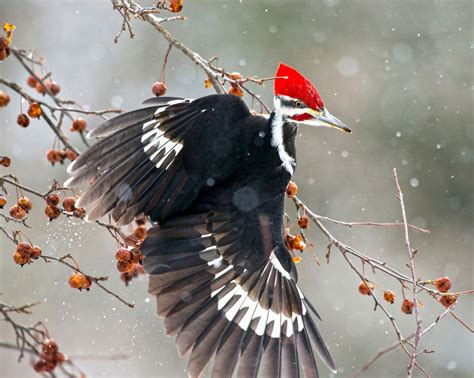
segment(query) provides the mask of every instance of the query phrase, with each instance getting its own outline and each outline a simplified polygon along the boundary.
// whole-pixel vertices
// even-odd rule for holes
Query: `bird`
[[[97,142],[68,166],[70,176],[65,185],[68,189],[88,185],[76,204],[87,209],[87,220],[94,221],[109,214],[118,225],[127,225],[139,216],[147,216],[153,222],[141,247],[144,268],[149,277],[149,293],[156,298],[157,314],[163,318],[166,333],[175,337],[179,356],[188,356],[188,375],[199,378],[208,368],[213,377],[230,377],[236,372],[239,377],[267,376],[272,377],[318,377],[317,355],[334,374],[336,366],[314,321],[320,317],[299,286],[296,268],[284,240],[283,225],[285,190],[296,168],[295,139],[299,128],[307,126],[328,127],[351,133],[349,127],[329,113],[313,84],[295,69],[279,62],[274,81],[274,110],[267,116],[252,113],[240,97],[230,94],[215,94],[195,99],[156,97],[145,101],[141,108],[113,117],[88,133],[88,138],[99,138]]]

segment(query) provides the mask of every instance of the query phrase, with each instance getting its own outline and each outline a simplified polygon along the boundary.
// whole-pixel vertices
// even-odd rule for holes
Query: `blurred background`
[[[416,259],[417,273],[423,280],[449,275],[456,291],[473,288],[473,178],[474,138],[472,98],[473,82],[473,9],[471,1],[307,0],[252,1],[248,0],[185,0],[182,14],[189,20],[165,24],[177,37],[207,59],[217,54],[221,66],[245,75],[272,76],[279,60],[296,67],[315,83],[328,109],[354,129],[351,136],[324,129],[301,129],[298,139],[298,167],[295,177],[302,198],[316,213],[347,221],[394,221],[402,219],[391,170],[397,166],[406,201],[409,221],[432,231],[430,235],[411,233],[413,246],[420,249]],[[34,197],[34,207],[27,220],[34,227],[26,232],[33,242],[57,257],[72,252],[85,272],[110,276],[107,286],[137,306],[132,310],[93,286],[89,293],[72,290],[67,285],[69,272],[65,267],[38,262],[22,268],[12,262],[13,245],[2,236],[0,253],[1,301],[14,305],[40,301],[32,316],[16,315],[21,322],[44,321],[62,349],[90,376],[186,377],[186,361],[178,358],[173,339],[164,336],[162,320],[156,318],[154,301],[148,297],[146,277],[126,288],[115,269],[115,241],[101,228],[63,217],[49,224],[43,213],[43,203]],[[135,21],[133,41],[124,32],[118,44],[112,42],[123,21],[108,1],[48,0],[0,0],[0,19],[17,25],[13,40],[16,47],[35,50],[46,58],[46,65],[62,88],[62,97],[74,99],[93,109],[117,107],[130,111],[151,95],[151,83],[158,80],[167,44],[148,24]],[[396,338],[390,324],[381,311],[373,312],[373,300],[358,293],[359,280],[335,249],[329,264],[324,263],[326,241],[313,226],[308,233],[322,266],[318,268],[308,250],[299,265],[301,286],[324,319],[319,326],[339,369],[338,377],[349,377],[381,348],[390,345]],[[43,121],[34,121],[26,131],[15,125],[20,101],[9,89],[1,88],[13,97],[9,107],[0,109],[0,155],[12,156],[12,167],[1,171],[16,173],[23,184],[45,192],[54,177],[61,182],[67,178],[64,166],[50,167],[45,158],[46,150],[52,147],[54,137]],[[437,352],[420,358],[420,363],[436,377],[471,377],[473,373],[473,336],[449,315],[421,343]],[[340,240],[408,274],[402,228],[351,228],[327,225]],[[212,93],[204,88],[204,74],[179,53],[172,50],[166,72],[168,95],[197,97]],[[405,375],[407,359],[400,350],[381,358],[364,376],[368,377],[396,377]],[[379,273],[370,277],[382,287],[397,292],[397,301],[390,309],[406,336],[415,330],[414,317],[401,313],[399,283]],[[0,349],[0,377],[27,377],[36,375],[26,361],[17,365],[17,354]],[[0,77],[26,85],[26,73],[12,57],[0,63]],[[426,327],[444,308],[431,298],[423,294],[422,322]],[[455,312],[472,326],[474,320],[472,296],[461,298]],[[271,105],[272,84],[254,89]],[[12,330],[0,324],[1,340],[13,340]],[[123,354],[128,358],[111,362],[101,357]],[[321,376],[332,375],[321,365]],[[77,135],[70,137],[83,150]],[[89,124],[96,125],[99,119],[90,117]],[[154,2],[139,1],[144,6]]]

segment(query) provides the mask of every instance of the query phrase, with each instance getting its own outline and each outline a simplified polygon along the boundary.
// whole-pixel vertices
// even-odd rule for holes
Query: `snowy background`
[[[412,234],[413,245],[421,250],[417,258],[417,272],[424,280],[448,274],[457,290],[473,288],[473,181],[474,135],[472,107],[473,50],[473,17],[471,1],[361,1],[315,1],[185,0],[184,14],[190,20],[166,25],[180,39],[205,57],[218,55],[222,66],[245,75],[271,76],[280,60],[298,68],[315,83],[328,109],[355,130],[351,136],[329,130],[302,129],[297,142],[299,164],[295,178],[300,188],[300,197],[318,213],[342,220],[396,221],[401,217],[391,170],[397,166],[407,203],[409,221],[432,230],[431,235]],[[110,276],[109,287],[137,305],[133,311],[96,288],[84,294],[67,287],[68,271],[61,266],[37,262],[21,269],[12,263],[12,246],[2,237],[0,253],[1,301],[17,305],[42,300],[30,320],[44,320],[62,348],[90,376],[185,376],[186,361],[178,358],[173,340],[164,335],[162,322],[154,314],[155,303],[147,296],[145,277],[126,288],[115,269],[115,243],[103,229],[62,218],[48,225],[43,214],[43,204],[36,199],[28,222],[34,227],[27,235],[47,252],[60,256],[71,251],[86,272]],[[167,44],[148,24],[133,22],[136,37],[130,41],[125,32],[117,45],[112,42],[122,22],[108,1],[0,0],[0,20],[17,24],[13,43],[20,48],[34,48],[48,59],[46,64],[62,87],[62,95],[97,109],[111,106],[131,110],[150,95],[150,84],[158,78]],[[380,311],[374,312],[372,300],[357,293],[358,279],[335,250],[330,263],[317,269],[308,251],[299,267],[301,285],[324,319],[320,327],[343,378],[351,375],[381,348],[396,340],[391,325]],[[54,177],[61,181],[66,178],[64,166],[51,167],[45,160],[45,152],[53,144],[53,135],[44,123],[36,120],[26,131],[15,124],[19,101],[14,94],[10,106],[0,110],[0,154],[13,157],[12,171],[26,184],[44,192]],[[473,337],[448,315],[422,343],[437,351],[419,360],[436,377],[470,377],[473,372]],[[328,225],[339,239],[406,272],[402,229],[350,228]],[[212,92],[203,88],[204,74],[173,50],[166,74],[169,95],[198,97]],[[404,375],[407,359],[397,350],[375,364],[366,377],[395,377]],[[26,362],[18,366],[15,353],[0,350],[0,376],[36,376]],[[0,63],[0,76],[24,84],[26,75],[13,58]],[[444,309],[425,295],[422,315],[426,326]],[[414,317],[401,314],[398,302],[390,308],[406,335],[414,331]],[[455,312],[473,325],[473,298],[462,299]],[[315,245],[314,250],[323,263],[326,241],[314,228],[308,233]],[[377,273],[376,282],[400,295],[398,283]],[[125,353],[126,359],[108,362],[96,357]],[[256,89],[270,103],[272,92],[271,85]],[[1,339],[13,339],[10,328],[0,325]],[[322,377],[330,374],[321,366]]]

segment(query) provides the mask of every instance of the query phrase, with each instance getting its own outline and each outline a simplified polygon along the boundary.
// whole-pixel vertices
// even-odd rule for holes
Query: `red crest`
[[[298,99],[304,102],[309,107],[314,110],[323,109],[324,105],[317,91],[310,81],[308,80],[295,69],[281,62],[280,62],[275,76],[280,78],[275,79],[274,88],[274,95],[283,95]]]

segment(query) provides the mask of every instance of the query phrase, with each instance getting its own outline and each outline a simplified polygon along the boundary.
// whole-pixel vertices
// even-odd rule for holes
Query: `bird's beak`
[[[301,122],[310,126],[321,127],[328,127],[337,129],[346,133],[351,133],[351,129],[341,121],[329,113],[329,111],[325,108],[321,111],[317,111],[310,109],[309,113],[313,118]]]

